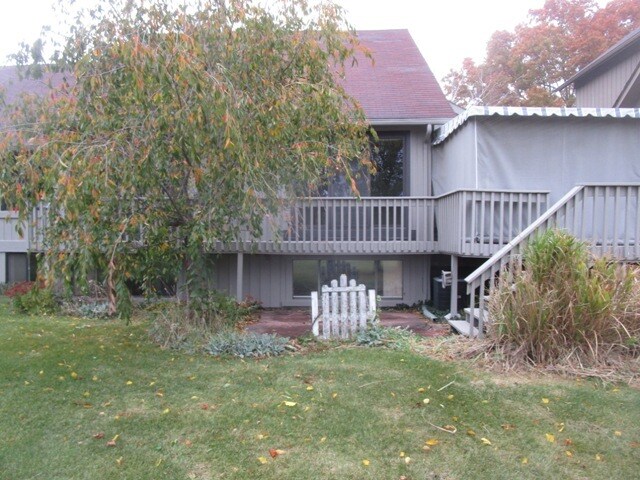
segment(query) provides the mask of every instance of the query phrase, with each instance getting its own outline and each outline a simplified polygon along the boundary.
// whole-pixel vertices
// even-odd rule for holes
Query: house
[[[575,91],[577,107],[608,107],[621,108],[640,107],[640,28],[631,32],[616,44],[599,56],[558,88],[560,90],[573,84]]]
[[[267,307],[308,306],[310,292],[344,272],[377,291],[384,307],[444,298],[444,307],[456,313],[470,301],[469,321],[484,310],[485,289],[502,265],[533,234],[552,225],[566,227],[588,241],[601,253],[610,252],[625,260],[640,260],[640,109],[617,108],[540,108],[474,107],[456,116],[408,32],[403,30],[357,32],[362,43],[373,53],[374,64],[362,58],[346,72],[345,88],[361,105],[379,137],[378,150],[373,159],[379,171],[362,185],[361,198],[355,198],[338,180],[327,184],[319,196],[299,199],[275,218],[264,221],[262,238],[241,238],[231,244],[217,243],[212,283],[240,300],[249,294]],[[16,254],[29,266],[27,251],[38,251],[37,211],[29,233],[20,239],[10,221],[0,229],[0,281],[15,281],[20,273]],[[474,334],[470,321],[464,328],[456,324],[461,331]]]

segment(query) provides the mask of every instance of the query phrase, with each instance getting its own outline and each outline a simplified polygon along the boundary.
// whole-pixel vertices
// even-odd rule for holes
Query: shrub
[[[239,303],[232,297],[216,291],[209,291],[199,296],[191,299],[191,315],[196,324],[201,324],[204,329],[209,329],[213,331],[218,331],[222,329],[237,326],[239,323],[251,320],[254,313],[259,307],[259,303],[249,300]]]
[[[176,302],[158,302],[146,309],[152,314],[154,319],[149,332],[151,340],[165,348],[173,348],[193,352],[201,350],[211,336],[218,332],[236,327],[239,323],[251,320],[255,312],[259,307],[258,302],[248,301],[237,303],[233,298],[218,292],[207,292],[203,296],[193,299],[189,309],[184,303]]]
[[[283,353],[289,340],[287,338],[278,336],[273,334],[242,333],[233,331],[230,331],[217,334],[211,337],[205,350],[212,355],[217,356],[233,356],[242,358],[249,357],[261,357],[276,356]]]
[[[35,315],[51,314],[57,312],[59,309],[59,303],[51,289],[42,288],[34,284],[26,293],[22,294],[16,293],[13,297],[13,302],[14,308],[20,312]]]
[[[490,315],[493,321],[489,329],[490,334],[511,358],[518,358],[537,364],[554,364],[573,357],[580,362],[597,363],[605,360],[612,350],[637,353],[635,345],[640,337],[640,286],[631,269],[607,259],[595,259],[590,255],[587,246],[566,233],[551,230],[533,240],[525,249],[523,255],[523,266],[513,265],[510,271],[503,271],[498,286],[489,301]]]
[[[12,298],[23,295],[29,292],[34,287],[35,283],[31,281],[24,281],[8,286],[4,292],[5,296]]]

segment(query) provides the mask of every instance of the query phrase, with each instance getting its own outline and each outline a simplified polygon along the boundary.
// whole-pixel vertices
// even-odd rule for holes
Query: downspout
[[[433,168],[432,159],[432,136],[434,128],[433,124],[427,124],[425,133],[426,139],[425,137],[426,151],[425,155],[426,167],[426,182],[427,186],[426,191],[426,196],[431,196],[433,191],[432,186],[432,172]]]
[[[479,179],[478,156],[478,146],[477,125],[477,121],[474,117],[473,121],[474,123],[474,146],[475,178],[475,190],[479,189]]]

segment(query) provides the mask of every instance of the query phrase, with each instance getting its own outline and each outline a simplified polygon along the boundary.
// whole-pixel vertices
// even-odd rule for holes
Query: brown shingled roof
[[[455,116],[439,85],[408,31],[409,30],[382,30],[358,31],[357,35],[362,45],[371,51],[374,60],[374,64],[362,54],[357,55],[358,64],[346,70],[344,87],[351,96],[358,100],[370,121],[374,123],[396,120],[419,123],[419,121],[438,119],[448,119]]]

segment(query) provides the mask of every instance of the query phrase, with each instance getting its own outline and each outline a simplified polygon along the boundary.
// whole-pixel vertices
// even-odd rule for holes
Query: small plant
[[[43,288],[33,283],[31,287],[26,293],[21,294],[17,293],[13,295],[13,304],[15,309],[20,312],[35,315],[51,314],[59,311],[59,303],[52,290],[47,288]]]
[[[415,335],[406,328],[397,327],[393,328],[381,326],[377,321],[366,329],[358,333],[356,337],[356,344],[369,347],[385,347],[400,350],[409,350]]]
[[[276,356],[282,354],[285,350],[289,340],[287,338],[278,336],[274,334],[241,333],[232,331],[217,334],[211,337],[205,350],[212,355],[217,356],[233,356],[241,358],[250,357],[263,357]]]
[[[83,299],[74,299],[70,301],[66,301],[63,305],[63,312],[69,315],[87,318],[93,318],[100,319],[109,318],[111,314],[108,302],[104,301],[89,300]]]

